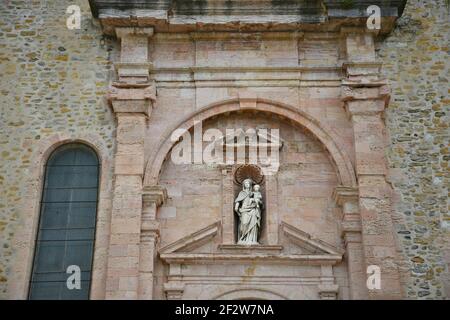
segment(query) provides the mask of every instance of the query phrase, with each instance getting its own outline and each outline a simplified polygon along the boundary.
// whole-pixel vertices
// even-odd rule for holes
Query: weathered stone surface
[[[105,9],[112,1],[90,1],[94,13],[99,12],[100,22],[91,18],[87,1],[77,1],[83,12],[81,30],[68,30],[65,26],[65,10],[72,0],[48,4],[20,0],[1,2],[0,43],[0,61],[3,79],[0,88],[1,125],[0,130],[0,257],[0,298],[25,298],[40,201],[43,165],[50,151],[62,143],[79,140],[94,145],[103,159],[91,298],[244,298],[408,298],[443,299],[450,296],[450,256],[448,202],[448,46],[446,38],[448,23],[444,1],[409,1],[402,18],[393,24],[403,9],[404,1],[383,2],[382,34],[394,30],[386,39],[364,31],[365,6],[380,1],[323,1],[324,6],[312,1],[259,1],[261,11],[252,17],[246,10],[253,1],[231,1],[230,7],[210,6],[218,1],[116,1],[125,10],[112,12]],[[190,129],[197,118],[204,119],[203,128],[279,128],[283,143],[278,174],[266,178],[261,188],[267,205],[260,246],[254,250],[235,246],[233,200],[239,187],[234,183],[232,166],[200,164],[176,165],[170,160],[170,133],[178,127]],[[366,265],[378,264],[388,285],[379,292],[366,292]],[[162,248],[179,243],[181,251],[161,260],[156,253]],[[185,285],[180,276],[189,278],[196,283]],[[212,234],[200,229],[215,224]],[[322,254],[333,246],[332,258]],[[118,36],[121,42],[110,38],[103,33]],[[235,291],[250,283],[253,288]],[[208,264],[195,264],[197,257]],[[270,276],[270,285],[260,281]],[[312,283],[300,282],[308,276]],[[287,275],[281,284],[279,274]],[[178,262],[188,262],[182,269]]]
[[[99,209],[99,230],[105,225],[110,212],[111,190],[113,168],[111,159],[113,154],[115,125],[113,116],[106,102],[105,97],[112,74],[111,52],[117,51],[117,44],[102,35],[99,25],[90,19],[90,10],[87,1],[76,1],[82,8],[81,30],[68,30],[66,26],[66,10],[71,1],[0,1],[0,21],[0,66],[2,77],[0,88],[0,230],[0,297],[7,298],[7,286],[13,284],[14,278],[19,272],[16,267],[22,257],[21,246],[12,241],[25,226],[30,228],[27,232],[33,233],[32,226],[27,225],[26,220],[29,210],[36,204],[38,212],[40,191],[35,194],[33,184],[40,190],[42,176],[36,181],[30,182],[30,178],[41,171],[48,152],[63,142],[79,140],[94,144],[103,161],[102,175],[107,183],[103,184],[106,215]],[[97,256],[101,261],[104,254],[105,236],[102,231],[97,235],[98,243]],[[99,271],[99,282],[104,283],[101,264],[96,267]],[[97,274],[93,284],[93,291],[105,288],[97,288]],[[25,241],[26,237],[21,236],[20,241]],[[29,237],[34,241],[34,233]],[[92,297],[99,297],[94,293]]]
[[[407,3],[404,14],[397,22],[397,26],[390,36],[377,45],[378,58],[384,62],[382,72],[388,78],[392,93],[390,105],[386,111],[386,122],[390,138],[390,142],[387,154],[390,166],[390,179],[395,193],[393,215],[398,236],[398,245],[404,257],[403,270],[405,290],[409,298],[439,299],[450,296],[449,250],[450,246],[448,195],[449,177],[448,173],[449,119],[448,76],[449,72],[448,51],[448,1],[422,1],[412,0]]]

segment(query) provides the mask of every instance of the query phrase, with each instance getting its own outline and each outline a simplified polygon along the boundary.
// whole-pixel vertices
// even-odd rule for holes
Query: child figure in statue
[[[253,188],[253,198],[256,204],[258,209],[261,211],[262,209],[262,203],[263,205],[262,199],[262,195],[260,191],[260,185],[256,184],[255,184]]]

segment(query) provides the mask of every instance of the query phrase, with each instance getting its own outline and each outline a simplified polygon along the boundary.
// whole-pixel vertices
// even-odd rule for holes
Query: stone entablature
[[[169,272],[164,288],[167,299],[184,299],[194,296],[200,299],[208,299],[220,297],[228,292],[238,291],[247,288],[262,288],[287,299],[337,299],[338,286],[335,282],[333,267],[342,260],[342,252],[327,243],[316,239],[312,239],[310,235],[284,222],[278,226],[278,232],[298,247],[300,253],[294,254],[286,251],[283,245],[259,245],[250,247],[243,245],[230,245],[222,244],[219,236],[221,223],[217,222],[165,246],[159,250],[159,255],[162,260],[169,265]],[[270,271],[256,271],[256,265]]]
[[[385,1],[377,0],[358,0],[351,3],[344,1],[327,0],[317,1],[292,1],[288,2],[265,0],[256,1],[248,0],[238,0],[226,1],[220,0],[198,1],[162,0],[136,0],[132,1],[90,0],[93,15],[102,21],[105,33],[114,34],[114,27],[125,24],[142,27],[154,25],[158,32],[194,31],[199,30],[206,31],[219,30],[224,31],[241,30],[244,26],[247,31],[255,31],[268,28],[272,31],[305,29],[310,30],[317,30],[319,22],[322,31],[336,31],[343,25],[364,24],[367,16],[366,9],[372,5],[380,6],[383,19],[382,33],[388,33],[392,28],[396,18],[400,17],[406,4],[406,0]]]

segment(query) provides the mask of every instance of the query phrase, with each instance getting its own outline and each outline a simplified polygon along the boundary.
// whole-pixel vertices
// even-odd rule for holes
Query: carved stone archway
[[[305,128],[309,131],[324,145],[331,156],[333,165],[335,165],[341,185],[352,187],[357,186],[356,178],[353,166],[348,156],[343,150],[342,143],[337,140],[329,131],[325,125],[305,112],[289,105],[264,99],[256,98],[238,98],[216,103],[205,107],[183,120],[174,128],[166,133],[153,158],[148,159],[145,171],[143,185],[146,186],[153,186],[158,184],[160,172],[163,164],[167,156],[175,144],[171,139],[171,135],[175,130],[180,129],[188,130],[194,126],[194,122],[200,121],[204,121],[214,116],[230,112],[249,110],[254,110],[274,114],[285,118]]]

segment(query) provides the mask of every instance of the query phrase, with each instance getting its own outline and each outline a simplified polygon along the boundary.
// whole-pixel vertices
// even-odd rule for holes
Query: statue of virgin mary
[[[261,212],[262,204],[259,199],[254,197],[253,187],[254,183],[253,180],[248,178],[243,181],[242,184],[243,188],[235,200],[235,205],[234,210],[239,217],[238,236],[238,240],[237,244],[248,245],[258,245],[258,239],[261,220]]]

